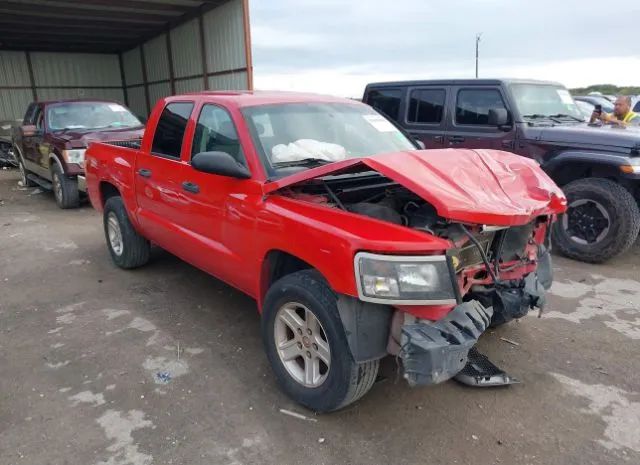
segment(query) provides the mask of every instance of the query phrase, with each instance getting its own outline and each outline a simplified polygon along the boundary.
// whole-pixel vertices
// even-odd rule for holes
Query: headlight
[[[361,252],[356,254],[354,262],[359,298],[364,301],[392,304],[456,304],[456,296],[452,276],[446,256],[390,256]]]
[[[86,149],[72,149],[70,150],[63,150],[62,155],[66,162],[69,163],[84,164],[84,158]]]

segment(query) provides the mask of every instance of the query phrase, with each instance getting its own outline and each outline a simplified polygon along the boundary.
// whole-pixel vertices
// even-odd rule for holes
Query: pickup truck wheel
[[[25,167],[23,162],[21,158],[17,156],[18,160],[18,165],[20,173],[20,180],[22,184],[23,187],[35,187],[37,184],[29,179],[27,178],[28,174],[31,174]]]
[[[337,297],[320,274],[312,270],[304,270],[283,277],[271,286],[266,295],[262,316],[262,334],[266,352],[277,381],[283,391],[294,400],[315,411],[322,412],[337,410],[359,399],[372,387],[378,371],[379,360],[357,363],[352,357],[337,307]]]
[[[67,177],[60,167],[56,163],[52,170],[52,185],[55,198],[57,204],[60,208],[65,209],[75,208],[79,207],[80,201],[77,179]]]
[[[624,252],[630,248],[637,238],[640,230],[640,211],[635,199],[625,188],[610,180],[599,178],[585,178],[573,182],[562,188],[568,200],[568,211],[559,217],[552,230],[552,237],[554,244],[562,254],[568,257],[586,262],[599,263]]]
[[[108,199],[105,205],[103,218],[105,234],[108,248],[113,261],[118,266],[125,269],[130,269],[142,266],[148,262],[150,251],[150,242],[137,233],[130,221],[121,197],[115,196]]]

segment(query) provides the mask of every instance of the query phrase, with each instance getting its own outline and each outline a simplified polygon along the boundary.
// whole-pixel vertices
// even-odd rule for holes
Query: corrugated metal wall
[[[95,98],[113,100],[124,103],[124,92],[122,86],[117,55],[68,53],[34,52],[30,54],[31,65],[35,89],[32,88],[27,55],[25,52],[7,51],[0,51],[0,119],[21,119],[29,103],[34,100],[34,91],[38,100],[47,100],[77,98]]]
[[[120,57],[116,54],[60,53],[33,52],[29,55],[37,100],[75,98],[99,98],[127,103],[134,113],[145,117],[157,100],[171,94],[201,91],[206,89],[245,89],[250,87],[251,66],[247,59],[245,36],[245,19],[242,0],[230,0],[219,7],[176,27],[167,33],[161,34],[139,46],[122,53]],[[27,56],[25,52],[0,51],[0,119],[21,118],[27,106],[34,98]]]

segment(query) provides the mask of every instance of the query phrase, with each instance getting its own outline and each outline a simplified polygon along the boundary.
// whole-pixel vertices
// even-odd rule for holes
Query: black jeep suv
[[[568,199],[570,209],[556,222],[552,236],[555,245],[564,255],[587,262],[602,262],[629,249],[638,236],[640,226],[640,128],[594,127],[587,123],[568,91],[559,83],[525,80],[474,80],[407,81],[368,84],[362,100],[385,114],[428,148],[456,147],[505,150],[535,159],[564,191]]]

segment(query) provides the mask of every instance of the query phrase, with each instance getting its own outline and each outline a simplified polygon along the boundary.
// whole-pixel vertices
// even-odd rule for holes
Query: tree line
[[[599,92],[606,95],[640,95],[640,86],[624,86],[620,87],[612,84],[597,84],[586,87],[576,88],[569,89],[573,95],[585,95],[591,92]]]

